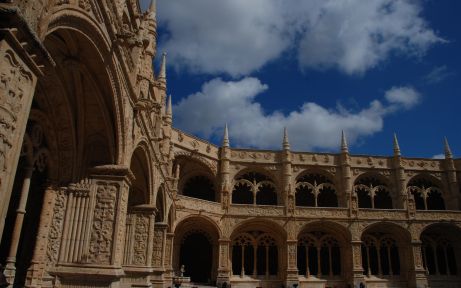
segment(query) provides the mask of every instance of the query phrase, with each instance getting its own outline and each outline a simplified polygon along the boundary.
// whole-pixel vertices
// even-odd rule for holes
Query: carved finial
[[[224,130],[224,134],[222,143],[222,147],[230,147],[229,137],[228,130],[228,126],[226,122]]]
[[[343,129],[342,131],[341,138],[341,152],[345,153],[349,153],[348,146],[345,133]]]
[[[163,52],[159,76],[157,77],[161,80],[166,81],[166,59],[167,53],[165,52]]]
[[[394,156],[401,156],[401,153],[397,137],[396,133],[394,133],[393,138],[393,144]]]
[[[169,95],[167,102],[166,112],[166,116],[170,118],[172,118],[172,95]]]
[[[445,158],[448,159],[452,159],[453,157],[451,150],[451,149],[448,142],[447,137],[445,137],[444,140],[444,146]]]
[[[156,11],[156,5],[157,7],[156,2],[158,1],[154,0],[151,0],[150,5],[148,11],[150,14],[154,14],[155,17]]]
[[[284,128],[283,145],[283,149],[286,150],[290,150],[290,146],[288,136],[287,128],[285,126]]]

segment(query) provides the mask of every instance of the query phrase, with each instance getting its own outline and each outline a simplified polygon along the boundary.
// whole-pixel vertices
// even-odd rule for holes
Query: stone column
[[[3,230],[18,162],[21,150],[24,135],[37,80],[43,73],[41,69],[44,64],[52,62],[48,54],[32,33],[23,18],[18,14],[18,10],[13,8],[11,4],[1,3],[0,8],[0,124],[0,239],[2,238]]]
[[[230,252],[230,239],[219,239],[219,252],[218,259],[219,267],[218,265],[217,286],[220,287],[225,282],[230,285],[230,262],[229,258]]]
[[[14,283],[16,268],[15,268],[17,252],[18,248],[23,225],[24,217],[26,213],[26,206],[28,198],[30,187],[31,180],[33,172],[33,167],[27,167],[25,173],[21,191],[20,196],[20,201],[18,207],[16,211],[17,213],[13,230],[12,235],[9,253],[6,262],[7,262],[6,267],[4,273],[9,283]]]
[[[297,240],[287,240],[286,244],[287,250],[287,264],[286,277],[285,286],[288,287],[292,287],[294,284],[298,285],[299,283],[298,277],[297,260]]]

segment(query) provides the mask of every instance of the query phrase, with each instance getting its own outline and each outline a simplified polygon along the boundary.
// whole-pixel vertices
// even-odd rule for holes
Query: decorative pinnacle
[[[451,150],[451,149],[448,142],[447,137],[445,137],[444,140],[444,144],[445,158],[448,159],[452,159],[453,157]]]
[[[226,122],[224,129],[224,134],[222,143],[222,147],[230,147],[229,137],[228,130],[228,126]]]
[[[148,18],[151,20],[156,21],[156,9],[157,11],[156,6],[157,6],[156,3],[158,1],[154,0],[151,0],[148,10]]]
[[[286,150],[290,150],[290,146],[288,136],[287,128],[285,126],[284,128],[283,145],[283,149]]]
[[[162,59],[161,63],[160,72],[158,78],[162,80],[166,81],[166,58],[167,54],[168,53],[164,52],[162,54]]]
[[[341,150],[343,153],[347,153],[349,152],[348,147],[348,146],[345,133],[344,130],[342,130],[341,135]]]
[[[396,156],[400,156],[401,154],[401,153],[397,137],[396,133],[394,133],[393,138],[393,145],[394,155]]]
[[[171,118],[172,116],[172,95],[170,94],[167,101],[166,114],[166,116]]]

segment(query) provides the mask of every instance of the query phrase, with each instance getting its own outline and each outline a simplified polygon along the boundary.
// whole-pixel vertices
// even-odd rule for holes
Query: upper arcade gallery
[[[339,153],[296,152],[291,150],[287,131],[281,140],[282,150],[232,149],[226,127],[222,144],[217,146],[173,128],[172,105],[167,96],[166,55],[157,55],[157,26],[155,0],[144,13],[136,0],[14,0],[0,2],[0,263],[5,266],[7,280],[19,287],[112,288],[145,287],[170,287],[179,279],[189,285],[205,284],[221,286],[226,283],[236,287],[333,287],[344,288],[362,283],[370,287],[461,287],[461,200],[460,185],[461,159],[454,159],[449,146],[445,142],[445,159],[416,159],[402,156],[396,137],[392,157],[354,155],[349,152],[345,135],[339,140]],[[153,70],[153,58],[161,58],[160,70]],[[176,278],[184,265],[186,278]]]

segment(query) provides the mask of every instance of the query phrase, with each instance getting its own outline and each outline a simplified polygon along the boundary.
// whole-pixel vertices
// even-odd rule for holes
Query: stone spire
[[[167,53],[163,51],[161,64],[160,71],[158,77],[159,81],[160,80],[166,81],[166,59]]]
[[[394,133],[393,138],[393,144],[394,156],[401,156],[401,153],[397,137],[396,133]]]
[[[226,147],[226,148],[230,147],[229,137],[228,130],[228,126],[226,122],[224,129],[224,134],[222,143],[222,147]]]
[[[445,137],[444,140],[444,146],[445,158],[448,159],[452,159],[453,157],[453,153],[452,155],[451,149],[448,142],[447,137]]]
[[[288,136],[287,128],[285,126],[284,128],[283,145],[283,150],[290,150],[290,146]]]
[[[345,153],[349,153],[348,146],[345,133],[343,129],[342,131],[341,138],[341,152]]]
[[[171,123],[172,117],[172,96],[170,95],[167,100],[167,104],[166,108],[165,117],[170,120]]]

